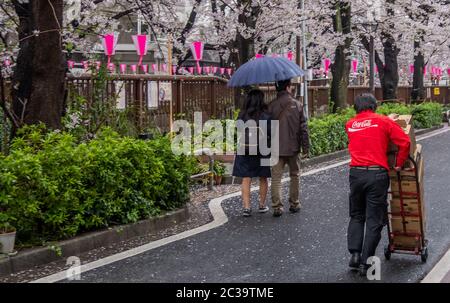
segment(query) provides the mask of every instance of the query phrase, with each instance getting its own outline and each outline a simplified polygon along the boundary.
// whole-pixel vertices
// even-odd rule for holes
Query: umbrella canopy
[[[304,71],[297,65],[293,62],[285,58],[281,57],[276,58],[270,57],[265,57],[252,60],[241,66],[234,74],[228,83],[228,87],[240,87],[252,85],[279,81],[291,79],[300,76],[304,76]]]

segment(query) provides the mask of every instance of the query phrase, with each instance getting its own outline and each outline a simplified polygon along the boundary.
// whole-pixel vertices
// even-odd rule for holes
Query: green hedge
[[[189,198],[189,179],[192,167],[191,161],[174,155],[171,150],[169,138],[163,137],[148,142],[120,136],[109,129],[103,130],[98,137],[86,143],[77,144],[73,136],[65,133],[44,133],[42,128],[32,127],[26,134],[14,140],[11,146],[11,153],[7,156],[0,156],[0,223],[8,222],[17,228],[20,242],[39,243],[50,240],[57,240],[73,236],[81,232],[117,224],[123,224],[133,222],[159,214],[162,210],[170,210],[182,206]]]
[[[309,123],[309,127],[311,142],[311,156],[316,156],[341,150],[347,147],[348,142],[345,130],[345,125],[348,120],[355,115],[354,109],[348,109],[338,114],[332,114],[317,118],[310,119]],[[418,129],[423,128],[428,128],[442,124],[442,105],[435,103],[425,103],[408,106],[403,104],[393,103],[386,103],[379,107],[377,111],[379,114],[388,115],[392,113],[403,114],[413,114],[414,128]]]

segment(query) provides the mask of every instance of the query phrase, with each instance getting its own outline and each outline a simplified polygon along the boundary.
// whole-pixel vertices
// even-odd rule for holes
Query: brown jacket
[[[297,100],[293,98],[291,94],[286,91],[278,93],[277,98],[269,104],[269,112],[271,115],[273,120],[279,120],[279,156],[293,156],[299,153],[301,149],[305,153],[309,153],[309,136],[307,126],[307,122],[304,115],[302,104]]]

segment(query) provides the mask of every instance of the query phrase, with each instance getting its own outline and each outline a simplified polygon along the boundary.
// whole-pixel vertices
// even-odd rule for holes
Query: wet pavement
[[[270,213],[264,214],[255,213],[249,218],[242,218],[241,213],[241,203],[239,198],[234,198],[224,201],[222,205],[229,220],[223,226],[163,246],[129,258],[83,273],[81,282],[342,282],[369,282],[348,269],[347,265],[349,256],[346,246],[346,232],[348,221],[348,165],[344,165],[301,178],[303,208],[300,213],[295,214],[285,213],[281,218],[273,218]],[[390,261],[384,261],[383,248],[387,240],[387,233],[385,228],[377,253],[381,260],[381,282],[418,282],[430,271],[450,246],[450,131],[421,141],[425,162],[425,197],[427,212],[427,238],[429,242],[429,258],[426,264],[421,263],[420,257],[394,254]],[[253,207],[257,207],[257,193],[253,193]],[[287,201],[287,183],[284,183],[284,195]]]

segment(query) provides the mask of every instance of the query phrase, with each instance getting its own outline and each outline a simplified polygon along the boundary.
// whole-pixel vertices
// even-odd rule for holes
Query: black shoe
[[[359,269],[361,261],[361,258],[360,253],[357,252],[352,254],[349,264],[349,267],[355,269]]]
[[[359,267],[359,274],[361,277],[365,277],[367,276],[367,272],[369,268],[369,266],[364,264],[361,264]]]
[[[301,209],[300,205],[295,207],[290,207],[289,210],[291,213],[298,213]]]
[[[246,217],[250,217],[251,215],[251,209],[244,209],[243,212],[243,216]]]
[[[278,217],[282,216],[283,212],[284,211],[280,208],[276,208],[278,209],[274,209],[273,214],[274,217]]]

